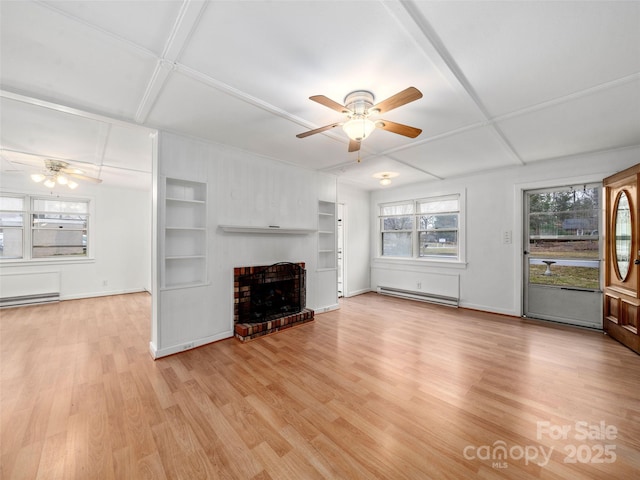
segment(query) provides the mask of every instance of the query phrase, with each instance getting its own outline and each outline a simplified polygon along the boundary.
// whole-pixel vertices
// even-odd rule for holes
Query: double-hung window
[[[461,221],[460,194],[455,194],[380,205],[381,257],[404,257],[426,259],[454,260],[461,261],[460,238]]]
[[[443,197],[419,200],[416,202],[417,208],[417,223],[418,257],[459,258],[459,250],[458,234],[459,230],[459,201],[458,196]]]
[[[409,257],[413,256],[413,238],[415,225],[414,202],[403,202],[405,203],[387,204],[381,206],[380,224],[383,256]]]
[[[36,259],[70,259],[87,258],[87,243],[89,223],[89,201],[81,199],[69,199],[42,197],[26,195],[22,196],[3,194],[0,198],[0,258],[29,260]]]
[[[31,253],[32,258],[57,257],[86,257],[87,253],[88,201],[32,198],[33,208],[31,214],[32,220]]]

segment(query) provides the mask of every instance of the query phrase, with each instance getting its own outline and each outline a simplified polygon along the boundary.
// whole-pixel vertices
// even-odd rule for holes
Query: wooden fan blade
[[[85,171],[75,167],[69,166],[60,169],[60,172],[66,174],[70,176],[75,176],[80,179],[92,181],[97,181],[98,184],[102,181],[96,178],[86,175]]]
[[[100,179],[76,173],[72,173],[72,172],[67,173],[65,172],[69,177],[74,177],[74,178],[99,184],[100,183],[102,183],[102,179]]]
[[[335,123],[321,127],[316,129],[301,133],[296,135],[297,138],[304,138],[308,136],[328,130],[336,127],[342,125],[342,123],[338,122],[339,123]]]
[[[42,168],[42,166],[41,165],[37,165],[36,162],[30,163],[12,160],[5,158],[9,163],[21,165],[29,166],[33,168]]]
[[[360,150],[361,144],[361,142],[359,141],[354,140],[350,139],[348,150],[348,152],[354,152]]]
[[[314,101],[320,104],[337,111],[341,113],[350,113],[350,110],[344,106],[334,101],[323,95],[316,95],[310,97],[309,96],[310,100]]]
[[[421,134],[422,130],[417,128],[393,122],[385,120],[380,120],[376,122],[376,127],[394,133],[406,136],[411,138],[415,138]]]
[[[423,96],[421,92],[414,87],[408,87],[408,88],[392,96],[373,106],[369,111],[372,113],[377,113],[381,114],[411,102],[419,99]]]

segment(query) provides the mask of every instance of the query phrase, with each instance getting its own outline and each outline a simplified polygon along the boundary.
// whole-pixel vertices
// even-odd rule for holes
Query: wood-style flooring
[[[0,310],[1,358],[0,478],[5,479],[434,479],[499,478],[522,479],[636,479],[640,470],[640,357],[600,332],[385,297],[372,293],[341,300],[341,309],[316,316],[315,322],[242,344],[233,338],[155,361],[149,355],[150,295],[141,293]]]

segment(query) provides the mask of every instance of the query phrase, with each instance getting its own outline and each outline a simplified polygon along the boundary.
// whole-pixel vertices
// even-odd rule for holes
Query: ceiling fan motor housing
[[[351,117],[356,118],[369,115],[369,110],[374,104],[374,96],[372,92],[364,90],[358,90],[347,94],[344,100],[345,106],[352,112]]]

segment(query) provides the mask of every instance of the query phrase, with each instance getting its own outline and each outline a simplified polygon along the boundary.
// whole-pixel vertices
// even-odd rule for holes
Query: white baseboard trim
[[[218,334],[191,341],[159,349],[150,341],[150,350],[151,356],[155,359],[182,352],[189,350],[211,343],[221,340],[233,337],[233,330],[225,331]]]
[[[72,300],[88,298],[97,297],[109,296],[134,293],[146,292],[151,293],[145,288],[137,288],[135,289],[127,289],[107,291],[95,292],[91,292],[79,294],[65,295],[61,295],[60,298],[61,301],[68,300]]]
[[[339,304],[335,304],[324,307],[318,308],[319,309],[314,309],[314,314],[320,314],[325,313],[330,311],[339,309]]]
[[[357,291],[352,291],[345,293],[344,297],[347,298],[351,297],[356,296],[367,293],[372,292],[373,290],[369,288],[365,288],[367,289],[355,290]]]
[[[460,308],[465,308],[491,313],[499,314],[509,316],[517,317],[521,317],[521,314],[512,310],[504,309],[497,308],[484,305],[481,305],[464,302],[460,302],[459,305]]]

